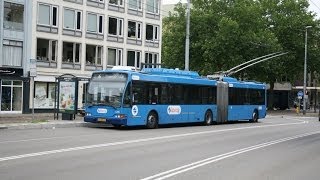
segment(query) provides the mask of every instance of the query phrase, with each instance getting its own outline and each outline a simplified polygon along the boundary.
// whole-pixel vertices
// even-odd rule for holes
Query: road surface
[[[92,179],[114,180],[141,179],[145,180],[158,179],[199,179],[203,180],[222,179],[244,179],[248,180],[267,179],[291,180],[296,179],[320,179],[320,123],[317,118],[286,116],[269,116],[258,123],[237,123],[207,126],[194,125],[188,126],[165,127],[151,130],[141,128],[125,129],[80,127],[74,128],[41,129],[33,130],[0,130],[0,180],[18,179],[29,180],[49,180],[64,179],[73,180]]]

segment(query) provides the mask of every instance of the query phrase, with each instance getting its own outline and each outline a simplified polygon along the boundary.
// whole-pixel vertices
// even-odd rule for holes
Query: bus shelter
[[[54,119],[58,120],[59,118],[59,114],[62,114],[62,120],[74,120],[76,115],[78,111],[78,97],[79,82],[82,81],[89,81],[89,78],[84,78],[75,76],[71,74],[64,74],[56,78],[55,97],[55,102],[54,106],[55,108]]]

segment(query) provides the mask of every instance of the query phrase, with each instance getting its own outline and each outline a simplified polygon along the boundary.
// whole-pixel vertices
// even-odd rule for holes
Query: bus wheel
[[[253,110],[255,111],[253,112],[251,122],[258,122],[258,114],[257,110]]]
[[[205,115],[204,124],[205,125],[207,126],[212,124],[213,119],[211,111],[207,110],[209,111],[206,111]]]
[[[116,124],[111,124],[115,127],[114,128],[118,129],[122,127],[122,125]]]
[[[158,127],[158,118],[156,113],[155,112],[151,112],[148,114],[146,126],[148,129],[154,129]]]

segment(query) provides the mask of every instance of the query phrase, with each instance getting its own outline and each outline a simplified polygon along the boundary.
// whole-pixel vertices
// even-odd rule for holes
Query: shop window
[[[55,94],[55,83],[43,82],[35,82],[34,93],[34,107],[38,109],[52,109],[54,108]]]

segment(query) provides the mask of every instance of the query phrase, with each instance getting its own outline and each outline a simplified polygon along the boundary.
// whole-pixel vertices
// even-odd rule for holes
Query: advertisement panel
[[[59,111],[64,113],[68,113],[72,114],[75,113],[76,109],[76,81],[60,81],[59,84]]]

